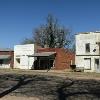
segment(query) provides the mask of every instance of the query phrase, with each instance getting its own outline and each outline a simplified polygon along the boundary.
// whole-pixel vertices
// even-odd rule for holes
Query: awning
[[[10,57],[10,55],[0,55],[0,59],[9,59]]]
[[[29,56],[34,57],[46,57],[51,56],[57,53],[55,52],[42,52],[40,53],[34,53],[33,55],[29,55]]]

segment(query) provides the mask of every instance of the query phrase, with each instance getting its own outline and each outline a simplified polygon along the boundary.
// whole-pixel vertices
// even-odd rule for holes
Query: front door
[[[99,59],[95,59],[95,64],[96,72],[100,72],[100,64]]]
[[[84,69],[87,70],[91,70],[91,58],[84,58]]]

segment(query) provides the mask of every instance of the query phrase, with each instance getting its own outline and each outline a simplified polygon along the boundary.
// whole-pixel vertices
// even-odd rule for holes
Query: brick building
[[[75,54],[69,50],[68,49],[58,48],[41,48],[37,50],[37,54],[36,52],[33,56],[37,58],[37,59],[34,63],[34,68],[32,69],[49,69],[50,68],[60,70],[66,69],[70,68],[70,65],[74,64],[75,60]]]
[[[14,51],[10,49],[6,48],[8,49],[0,49],[0,68],[13,68],[14,56]]]

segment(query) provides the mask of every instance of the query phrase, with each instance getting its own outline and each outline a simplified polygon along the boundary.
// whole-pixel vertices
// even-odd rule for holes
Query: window
[[[18,58],[16,59],[17,63],[21,64],[20,63],[20,58]]]
[[[97,68],[98,70],[99,68],[99,59],[95,59],[95,64]]]
[[[90,52],[90,43],[86,43],[85,46],[85,48],[86,52]]]
[[[3,64],[3,60],[1,58],[0,63],[1,66]]]

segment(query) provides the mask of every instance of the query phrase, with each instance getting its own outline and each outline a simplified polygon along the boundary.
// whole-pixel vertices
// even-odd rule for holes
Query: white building
[[[27,44],[23,45],[15,45],[14,48],[14,68],[25,69],[31,69],[34,63],[35,58],[33,57],[29,57],[32,55],[36,52],[36,48],[34,44]]]
[[[76,56],[75,58],[76,68],[84,68],[84,71],[87,72],[100,72],[100,32],[88,32],[84,33],[81,33],[77,35],[76,36]]]

